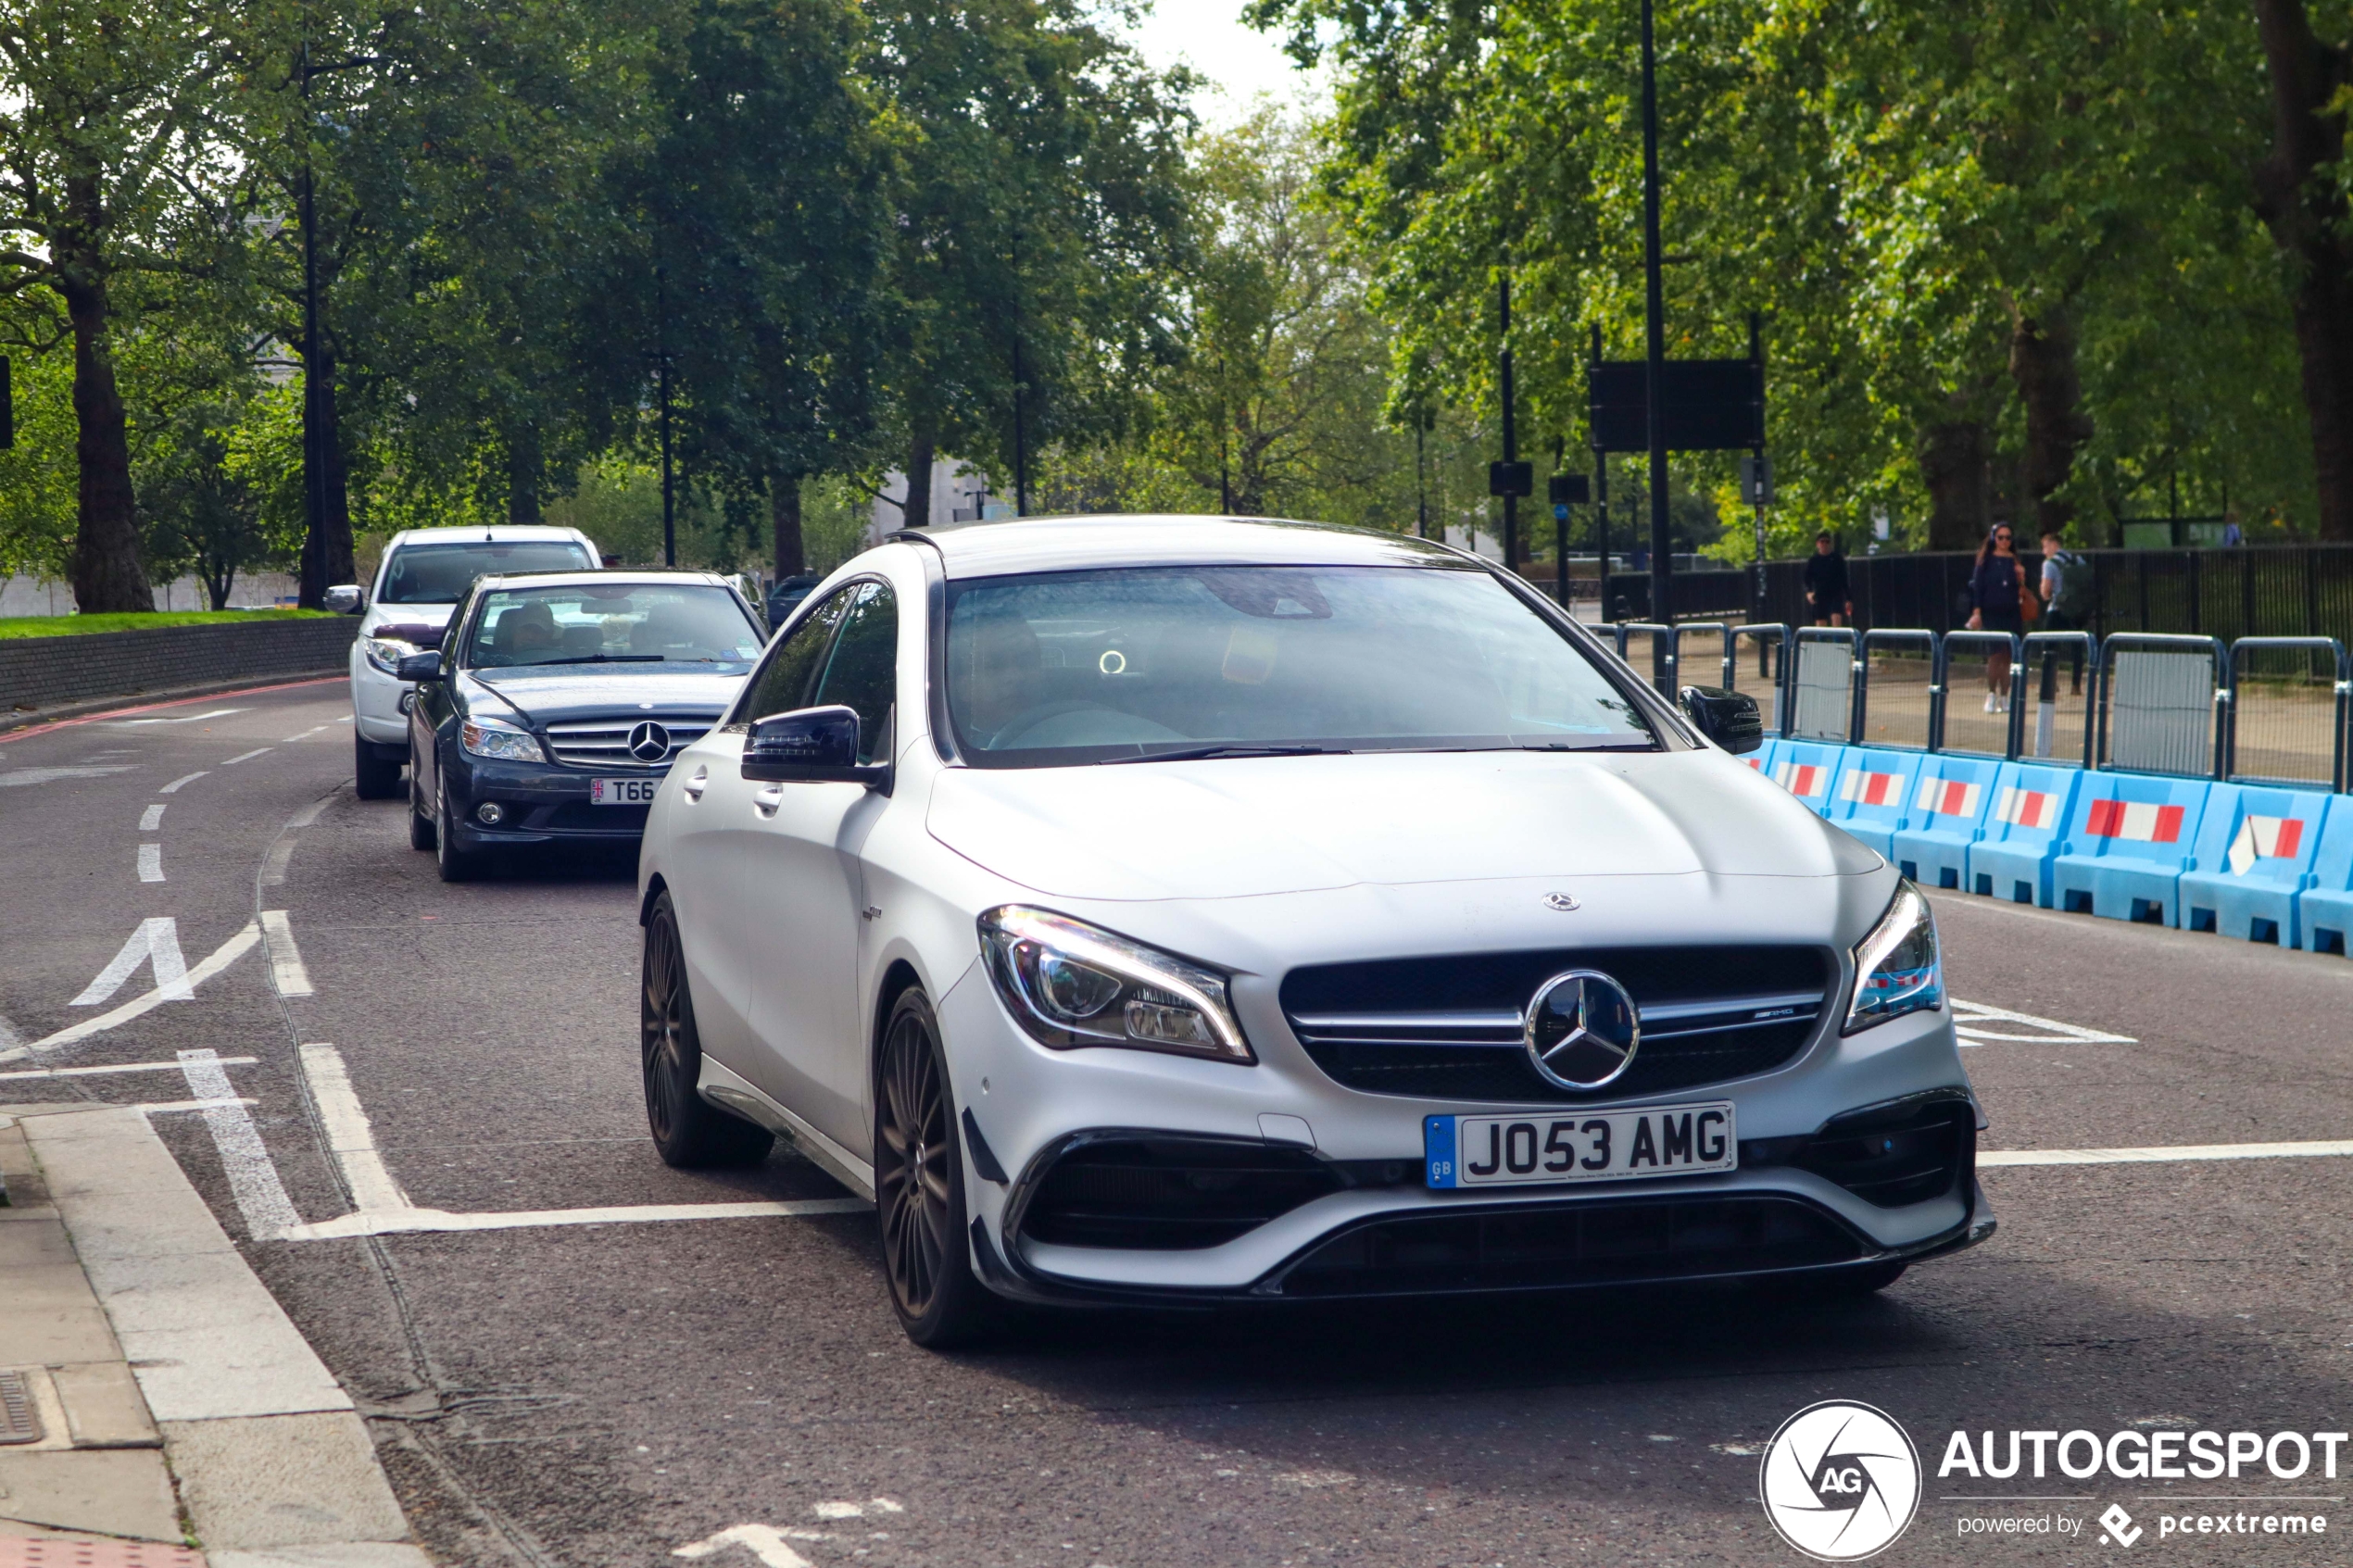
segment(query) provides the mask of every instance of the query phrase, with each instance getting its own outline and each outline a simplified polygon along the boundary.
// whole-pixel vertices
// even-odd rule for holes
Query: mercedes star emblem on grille
[[[641,762],[652,763],[661,761],[668,756],[672,745],[669,732],[661,724],[643,721],[629,732],[627,746],[630,754]]]
[[[1581,1091],[1602,1087],[1621,1076],[1631,1064],[1639,1044],[1639,1019],[1631,997],[1618,982],[1597,971],[1568,971],[1546,981],[1529,1004],[1522,1032],[1529,1059],[1540,1074],[1560,1087]]]

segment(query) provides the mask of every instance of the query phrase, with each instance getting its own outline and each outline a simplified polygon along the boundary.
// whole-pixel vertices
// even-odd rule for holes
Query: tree
[[[147,558],[164,571],[190,571],[205,584],[213,610],[225,609],[237,573],[283,563],[291,557],[293,541],[284,531],[268,526],[262,501],[249,472],[235,461],[236,426],[265,410],[214,403],[185,408],[152,443],[138,469]]]
[[[140,557],[123,397],[116,376],[115,297],[126,280],[143,271],[200,271],[231,245],[241,175],[222,116],[234,76],[239,16],[205,0],[8,0],[0,6],[0,295],[41,290],[56,296],[69,323],[73,351],[78,477],[77,526],[70,572],[78,606],[85,612],[152,610],[153,594]]]

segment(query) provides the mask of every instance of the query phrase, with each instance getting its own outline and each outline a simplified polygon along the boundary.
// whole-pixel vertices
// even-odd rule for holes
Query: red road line
[[[346,681],[348,676],[338,675],[252,687],[236,688],[177,699],[111,709],[0,733],[0,746],[58,730],[122,716],[232,697]]]

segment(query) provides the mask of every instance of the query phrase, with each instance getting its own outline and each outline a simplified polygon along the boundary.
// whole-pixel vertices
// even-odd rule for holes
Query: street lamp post
[[[1507,264],[1499,276],[1500,359],[1500,383],[1503,460],[1507,469],[1516,463],[1514,367],[1511,339],[1510,270]],[[1502,495],[1504,562],[1506,571],[1516,572],[1518,564],[1517,496],[1508,485]]]
[[[1660,225],[1660,194],[1653,0],[1641,0],[1642,86],[1643,132],[1646,314],[1645,410],[1647,426],[1652,564],[1651,620],[1671,625],[1671,560],[1663,379],[1666,359]]]

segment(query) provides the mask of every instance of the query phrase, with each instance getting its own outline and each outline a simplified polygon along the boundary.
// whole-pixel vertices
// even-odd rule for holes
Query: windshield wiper
[[[1558,741],[1520,744],[1516,749],[1530,751],[1568,752],[1601,751],[1651,751],[1658,749],[1655,742],[1644,740],[1571,742]]]
[[[555,659],[537,660],[529,666],[509,666],[504,668],[523,668],[601,662],[622,662],[663,661],[662,655],[616,655],[601,654],[568,657]]]
[[[1216,744],[1138,756],[1105,759],[1105,765],[1243,757],[1353,754],[1351,748],[1305,744],[1292,745]]]

